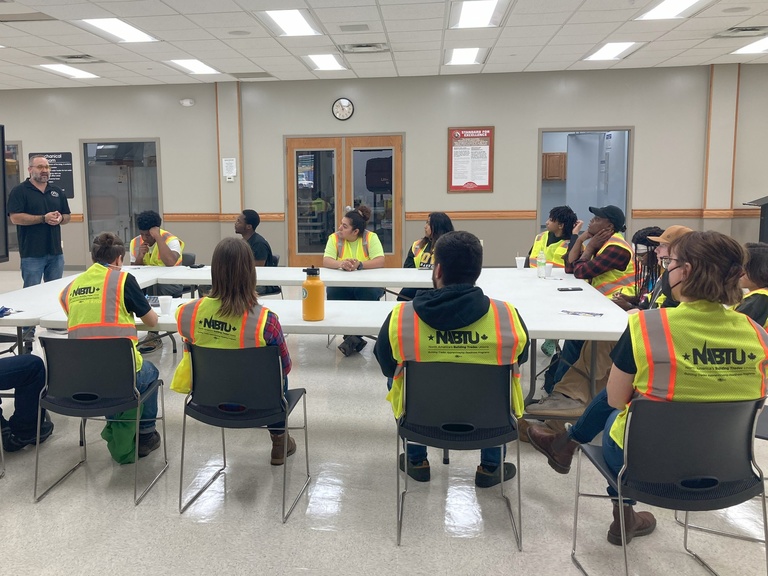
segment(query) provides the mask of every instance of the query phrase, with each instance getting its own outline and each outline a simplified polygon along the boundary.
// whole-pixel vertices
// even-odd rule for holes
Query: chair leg
[[[699,525],[689,523],[688,524],[688,529],[703,532],[750,542],[761,543],[766,541],[762,538],[758,538],[719,530]],[[679,511],[676,510],[674,516],[676,523],[685,528],[685,521],[680,519],[679,515]]]
[[[585,497],[605,500],[610,498],[610,496],[603,494],[582,493],[580,487],[581,473],[582,453],[580,447],[578,450],[576,474],[573,533],[571,557],[573,563],[584,576],[588,576],[588,573],[579,561],[576,555],[577,545],[577,534],[578,524],[579,502],[581,497]],[[624,523],[622,520],[622,538],[623,548],[625,555],[625,575],[629,576],[626,553],[626,535],[624,532]]]
[[[303,406],[303,425],[305,444],[306,477],[303,485],[294,499],[286,514],[285,509],[286,501],[287,479],[288,457],[287,452],[289,443],[286,436],[284,444],[283,484],[282,517],[282,522],[285,523],[295,507],[299,500],[306,490],[311,480],[309,469],[308,442],[307,417],[306,404],[306,393],[302,396]],[[288,416],[286,416],[286,424],[285,433],[288,434],[288,430],[298,428],[288,428],[287,421]]]
[[[180,469],[179,492],[179,513],[183,514],[189,506],[195,502],[200,495],[207,490],[210,486],[224,471],[226,466],[225,430],[221,427],[222,439],[222,446],[223,464],[185,504],[183,501],[183,480],[185,456],[185,441],[187,416],[185,411],[182,421],[182,443]]]
[[[162,436],[161,441],[163,446],[164,460],[164,465],[161,470],[144,489],[140,495],[138,495],[138,485],[139,459],[138,450],[139,442],[140,409],[137,410],[135,442],[134,479],[134,504],[138,505],[143,499],[149,491],[157,482],[167,470],[169,466],[167,455],[165,420],[164,393],[164,389],[161,383],[155,392],[159,396],[161,411],[160,415],[155,420],[160,420],[162,428]],[[141,402],[141,397],[138,401]]]
[[[5,468],[4,451],[2,447],[2,442],[0,442],[0,478],[3,478],[5,474]]]
[[[86,451],[84,441],[81,444],[81,458],[77,464],[73,466],[44,491],[38,496],[39,460],[41,427],[42,419],[41,410],[38,408],[38,418],[36,434],[35,461],[35,468],[33,492],[34,501],[38,502],[44,498],[50,491],[61,483],[77,470],[80,466],[86,462]],[[80,429],[81,441],[84,437],[85,419],[81,419]]]
[[[522,515],[521,492],[521,477],[519,439],[516,443],[516,445],[517,489],[518,496],[517,501],[517,513],[518,517],[517,524],[514,516],[510,499],[504,492],[504,482],[503,478],[504,470],[504,446],[500,447],[501,455],[500,473],[502,476],[502,481],[500,482],[501,492],[501,496],[505,502],[512,526],[514,536],[519,551],[522,551]]]
[[[407,440],[403,437],[402,443],[404,458],[405,477],[404,478],[404,489],[401,493],[400,484],[401,472],[399,468],[400,452],[400,446],[401,440],[398,433],[396,445],[396,465],[397,483],[396,481],[397,496],[396,500],[397,504],[397,525],[396,536],[397,546],[400,546],[404,508],[404,502],[408,487],[407,460]]]

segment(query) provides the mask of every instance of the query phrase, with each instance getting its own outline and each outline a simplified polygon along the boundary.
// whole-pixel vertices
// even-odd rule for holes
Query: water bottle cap
[[[310,268],[306,268],[301,271],[303,271],[309,276],[319,276],[320,271],[319,268],[312,266],[308,267]]]

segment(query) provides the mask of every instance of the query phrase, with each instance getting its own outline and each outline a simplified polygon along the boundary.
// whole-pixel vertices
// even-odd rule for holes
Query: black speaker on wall
[[[768,243],[768,196],[744,203],[744,205],[760,207],[761,211],[760,213],[759,242],[764,243]]]

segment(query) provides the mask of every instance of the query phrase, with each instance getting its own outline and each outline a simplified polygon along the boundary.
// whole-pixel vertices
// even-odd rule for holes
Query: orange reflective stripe
[[[363,256],[367,259],[369,258],[369,237],[370,239],[372,233],[370,231],[366,231],[363,236],[362,241]]]
[[[490,302],[490,307],[493,312],[493,317],[496,336],[497,354],[497,363],[500,365],[504,364],[503,359],[503,343],[504,345],[502,334],[501,332],[499,312],[498,313],[496,302],[491,299]]]
[[[761,364],[761,371],[762,377],[760,397],[765,397],[766,393],[766,368],[768,365],[768,333],[758,324],[748,317],[752,326],[765,353],[765,358]]]
[[[177,319],[177,326],[179,334],[186,339],[193,343],[195,342],[195,323],[198,309],[203,299],[198,299],[197,301],[183,305]]]
[[[593,287],[604,294],[607,292],[613,291],[619,288],[627,287],[633,284],[635,277],[634,272],[633,272],[613,280],[604,282]]]
[[[251,310],[246,312],[243,318],[240,337],[240,344],[241,348],[259,347],[260,343],[261,330],[262,322],[266,322],[266,315],[269,311],[262,306],[258,305]]]
[[[674,347],[665,309],[657,309],[649,311],[641,312],[638,316],[649,368],[647,395],[652,395],[658,398],[664,397],[671,401],[674,392],[674,382],[673,375],[676,369],[676,361],[674,357]]]
[[[419,346],[419,336],[418,319],[413,308],[412,303],[405,303],[402,308],[399,315],[398,334],[401,346],[401,352],[404,360],[411,360],[420,361],[421,357]]]
[[[69,296],[70,290],[74,282],[74,281],[68,284],[62,291],[59,296],[60,303],[65,312],[69,315]]]

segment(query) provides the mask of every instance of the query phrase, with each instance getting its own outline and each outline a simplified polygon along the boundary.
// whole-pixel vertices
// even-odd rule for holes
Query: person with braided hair
[[[329,235],[324,254],[323,267],[351,272],[360,270],[381,268],[385,265],[384,251],[380,240],[375,232],[366,230],[366,226],[372,215],[371,209],[363,204],[344,215],[336,233]],[[327,287],[327,300],[378,301],[384,294],[384,288],[353,286],[355,287]],[[344,336],[344,341],[337,347],[346,357],[358,352],[367,344],[360,335]]]
[[[745,247],[748,254],[748,259],[744,273],[740,280],[740,287],[748,291],[741,303],[736,306],[735,310],[749,316],[764,328],[768,328],[768,243],[746,243]]]
[[[650,302],[651,294],[659,279],[661,272],[661,266],[657,256],[656,249],[659,245],[658,241],[651,240],[648,236],[661,236],[664,231],[655,225],[637,231],[632,238],[635,262],[635,273],[634,294],[629,294],[618,292],[613,294],[613,301],[624,310],[629,310],[634,308],[647,309],[651,307]]]

